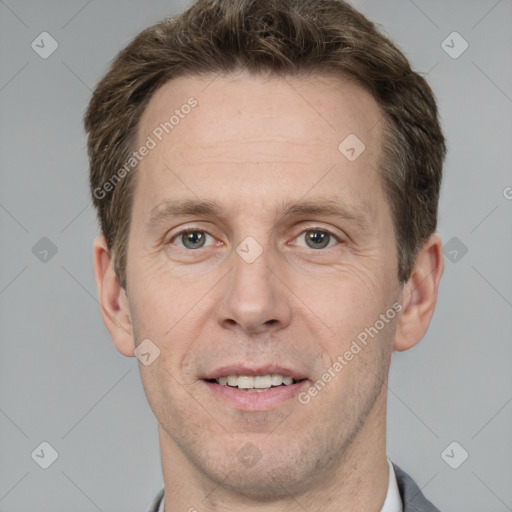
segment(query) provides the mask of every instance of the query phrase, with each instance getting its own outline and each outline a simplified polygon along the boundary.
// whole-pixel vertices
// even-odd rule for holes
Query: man
[[[104,321],[120,354],[138,357],[144,391],[158,421],[164,487],[149,510],[170,512],[179,511],[437,511],[408,476],[386,458],[386,416],[387,380],[392,353],[411,348],[423,338],[434,312],[443,265],[441,240],[435,231],[445,145],[432,92],[398,49],[358,12],[340,0],[199,0],[186,13],[146,29],[120,53],[95,91],[86,114],[92,198],[99,214],[102,233],[94,243],[95,274]]]

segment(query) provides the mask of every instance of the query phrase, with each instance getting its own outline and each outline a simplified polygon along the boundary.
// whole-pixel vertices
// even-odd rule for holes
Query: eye
[[[307,247],[311,249],[324,249],[331,246],[340,241],[334,234],[328,231],[317,228],[313,228],[302,232],[297,238],[297,240],[304,238]]]
[[[184,230],[174,235],[168,242],[173,243],[178,247],[189,250],[200,249],[212,244],[214,240],[212,236],[205,231],[201,230]],[[332,233],[326,230],[318,228],[314,228],[303,231],[295,240],[303,238],[306,245],[298,244],[297,245],[315,250],[328,248],[340,241],[338,237]],[[210,239],[210,243],[207,244],[208,239]]]
[[[204,231],[198,230],[186,230],[178,233],[168,242],[171,243],[175,242],[178,247],[186,249],[199,249],[205,247],[206,241],[208,238],[213,240],[213,237]]]

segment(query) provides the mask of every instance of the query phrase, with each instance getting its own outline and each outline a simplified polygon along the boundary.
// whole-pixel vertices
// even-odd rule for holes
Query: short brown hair
[[[245,69],[250,72],[286,76],[306,74],[336,74],[354,79],[374,96],[383,112],[383,160],[380,164],[382,184],[391,206],[398,254],[398,278],[402,284],[410,277],[417,252],[436,228],[439,192],[446,149],[433,93],[424,78],[414,71],[401,51],[364,16],[342,0],[198,0],[184,13],[151,26],[139,34],[114,60],[108,72],[95,89],[84,119],[87,134],[92,200],[98,211],[100,224],[113,258],[117,279],[126,288],[126,260],[132,201],[136,179],[135,171],[127,175],[106,192],[103,187],[130,157],[135,145],[139,120],[153,93],[167,81],[180,76],[230,72]]]

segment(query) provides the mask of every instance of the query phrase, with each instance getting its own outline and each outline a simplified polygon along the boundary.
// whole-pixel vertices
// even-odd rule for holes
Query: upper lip
[[[269,364],[258,366],[253,366],[246,364],[233,364],[235,365],[224,366],[210,372],[202,378],[205,380],[216,379],[222,377],[233,376],[261,376],[266,375],[279,374],[285,377],[290,377],[295,380],[300,380],[305,379],[308,377],[301,371],[274,364]]]

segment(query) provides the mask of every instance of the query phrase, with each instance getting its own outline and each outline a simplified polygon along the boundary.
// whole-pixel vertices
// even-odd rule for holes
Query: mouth
[[[255,368],[236,366],[222,368],[208,375],[201,379],[212,393],[224,403],[239,410],[252,411],[261,411],[275,408],[284,402],[296,396],[308,384],[308,378],[302,373],[274,365]]]
[[[284,386],[290,386],[305,381],[305,378],[297,379],[280,374],[274,373],[275,374],[258,375],[254,376],[248,375],[230,375],[212,379],[205,379],[207,382],[219,384],[221,386],[225,386],[249,393],[259,393],[266,392],[272,389]]]

